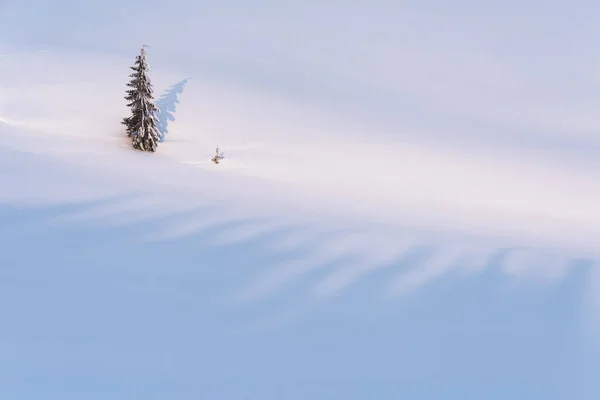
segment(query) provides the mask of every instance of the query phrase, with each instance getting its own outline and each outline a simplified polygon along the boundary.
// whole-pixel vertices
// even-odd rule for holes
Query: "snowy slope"
[[[599,120],[600,84],[597,52],[599,4],[591,2],[441,1],[240,1],[138,0],[0,0],[0,400],[241,399],[279,400],[516,399],[598,399],[599,393],[600,272],[598,268],[600,151]],[[147,44],[162,127],[168,131],[156,154],[135,153],[123,136],[124,92],[130,67],[141,44]],[[227,157],[218,167],[209,162],[218,144]]]
[[[331,235],[317,253],[325,259],[355,252],[363,261],[326,279],[333,292],[350,284],[374,266],[398,259],[413,246],[432,246],[433,267],[399,276],[393,286],[418,285],[464,263],[485,263],[485,258],[509,249],[504,270],[511,274],[552,278],[562,276],[573,259],[597,260],[600,235],[600,213],[595,201],[600,195],[597,160],[571,159],[568,153],[519,152],[505,148],[473,145],[460,147],[423,141],[388,138],[366,130],[367,125],[323,114],[268,95],[158,69],[152,71],[157,100],[163,111],[160,122],[169,130],[156,155],[132,152],[119,123],[126,110],[122,99],[123,83],[130,60],[101,54],[35,52],[3,57],[0,62],[2,96],[3,146],[45,157],[44,163],[62,163],[87,182],[75,190],[93,189],[96,196],[118,193],[143,195],[146,215],[159,215],[174,210],[191,210],[204,204],[222,208],[215,220],[263,216],[268,222],[257,222],[246,235],[289,225],[306,225],[317,231],[352,229],[352,234]],[[205,214],[184,222],[165,221],[169,226],[160,236],[190,233],[207,225]],[[35,181],[4,193],[5,202],[32,195]],[[72,192],[45,189],[38,192],[39,200],[71,200]],[[209,162],[218,144],[227,157],[219,166]],[[64,177],[42,175],[30,177],[46,184]],[[553,260],[550,264],[539,265],[543,259]]]

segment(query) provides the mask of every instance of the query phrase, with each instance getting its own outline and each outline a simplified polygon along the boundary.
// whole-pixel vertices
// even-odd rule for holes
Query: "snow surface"
[[[7,321],[0,336],[0,396],[19,398],[163,398],[270,398],[274,399],[397,398],[399,393],[468,398],[517,398],[535,385],[536,397],[561,396],[562,374],[568,377],[569,399],[589,395],[598,362],[572,338],[582,289],[593,316],[598,315],[600,276],[597,269],[600,233],[598,142],[593,63],[583,63],[566,79],[556,79],[567,57],[549,64],[544,74],[526,63],[511,63],[495,53],[460,51],[451,44],[481,38],[469,21],[459,20],[466,31],[454,32],[455,19],[434,18],[429,12],[388,13],[369,8],[374,24],[362,30],[364,10],[358,5],[340,17],[337,6],[320,2],[312,11],[339,16],[334,32],[329,24],[312,24],[314,15],[270,8],[260,16],[238,5],[220,12],[172,6],[149,8],[135,25],[127,23],[130,1],[110,17],[121,28],[107,41],[114,28],[101,22],[111,11],[105,2],[79,8],[65,0],[54,6],[71,10],[76,27],[57,39],[66,46],[38,51],[0,46],[0,244],[0,313]],[[142,40],[150,42],[149,59],[165,140],[153,155],[133,151],[119,122],[127,112],[123,98],[127,75]],[[42,2],[22,12],[16,2],[0,11],[0,29],[43,41],[37,26],[25,32],[30,12],[48,12]],[[289,84],[287,93],[271,90],[257,70]],[[218,165],[209,162],[218,144],[226,158]],[[292,52],[278,54],[277,38]],[[398,41],[390,39],[389,26],[397,27]],[[546,284],[556,284],[546,292],[530,290]],[[141,20],[161,29],[140,29]],[[199,53],[189,56],[191,37]],[[433,300],[428,285],[443,294]],[[162,25],[177,16],[176,28]],[[506,293],[525,282],[537,284]],[[422,27],[437,24],[437,35]],[[285,397],[272,382],[283,382]],[[430,391],[432,378],[443,388]],[[237,73],[247,79],[226,79]]]
[[[357,232],[331,236],[328,240],[341,242],[334,251],[328,241],[321,244],[339,257],[354,251],[363,259],[351,274],[342,268],[320,286],[319,293],[341,290],[377,265],[400,258],[408,250],[403,244],[408,240],[415,246],[433,246],[433,253],[443,252],[445,261],[430,272],[414,272],[400,277],[390,286],[421,285],[463,262],[482,262],[479,255],[508,250],[504,272],[516,275],[533,275],[543,278],[561,277],[573,259],[597,260],[600,235],[600,209],[596,206],[600,191],[597,161],[532,151],[522,152],[499,147],[454,146],[364,134],[367,127],[351,121],[326,117],[316,110],[304,109],[273,97],[159,69],[152,71],[157,101],[164,103],[165,115],[176,115],[167,123],[168,133],[157,154],[150,156],[132,151],[118,124],[123,113],[123,74],[132,60],[94,54],[35,52],[3,57],[0,63],[2,82],[2,146],[43,156],[81,175],[87,172],[95,177],[67,191],[35,190],[36,182],[17,182],[2,194],[2,201],[16,201],[21,195],[43,203],[49,198],[72,201],[74,194],[92,190],[94,196],[117,191],[144,193],[145,213],[157,215],[175,210],[192,210],[208,203],[227,209],[215,219],[261,217],[273,222],[255,224],[254,234],[298,223],[319,230],[352,228]],[[169,221],[159,236],[164,239],[206,227],[206,214],[191,214],[184,224]],[[227,158],[217,166],[210,162],[218,144]],[[542,266],[529,258],[549,257],[555,262]],[[45,176],[46,185],[59,176]],[[181,93],[170,96],[173,86]]]

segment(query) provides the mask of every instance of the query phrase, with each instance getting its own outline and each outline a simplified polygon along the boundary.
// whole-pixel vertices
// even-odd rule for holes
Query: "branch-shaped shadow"
[[[156,104],[160,111],[157,113],[158,123],[157,127],[159,132],[159,141],[163,142],[166,134],[168,133],[168,125],[169,121],[175,121],[174,113],[179,102],[179,96],[183,91],[189,79],[188,77],[180,82],[173,85],[165,91]]]

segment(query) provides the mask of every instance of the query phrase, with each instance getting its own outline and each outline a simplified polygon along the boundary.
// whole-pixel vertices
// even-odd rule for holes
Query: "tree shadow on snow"
[[[169,121],[175,121],[174,113],[179,102],[179,96],[183,91],[189,79],[189,77],[173,85],[165,91],[156,104],[160,111],[157,113],[158,123],[157,127],[160,135],[160,142],[164,141],[165,136],[168,132],[168,125]]]

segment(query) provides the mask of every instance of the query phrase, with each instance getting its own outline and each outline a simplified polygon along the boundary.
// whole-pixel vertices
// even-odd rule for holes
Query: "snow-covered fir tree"
[[[132,145],[136,150],[155,152],[158,145],[160,134],[157,127],[157,118],[156,114],[159,110],[154,101],[152,84],[148,76],[149,66],[146,57],[146,52],[144,47],[142,47],[140,53],[136,58],[135,64],[131,68],[134,72],[129,76],[133,79],[126,85],[131,89],[127,90],[125,99],[129,102],[127,106],[131,108],[131,116],[124,118],[122,122],[126,127],[127,134],[132,140]]]

